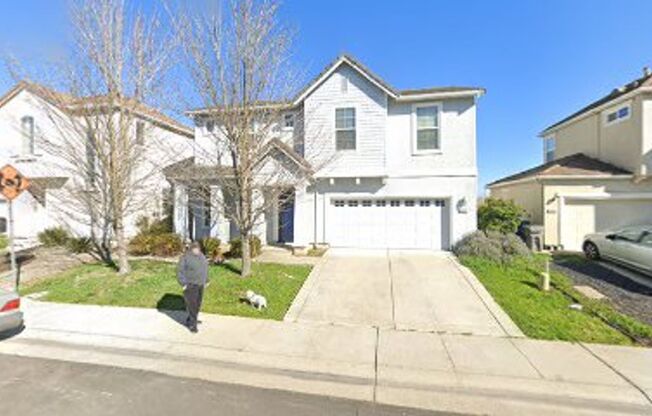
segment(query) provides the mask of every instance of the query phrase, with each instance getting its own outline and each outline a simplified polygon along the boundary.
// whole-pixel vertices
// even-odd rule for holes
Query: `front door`
[[[279,203],[280,201],[278,222],[279,232],[279,242],[284,243],[290,243],[294,241],[294,207],[295,203],[294,194],[294,189],[285,193],[279,197]]]

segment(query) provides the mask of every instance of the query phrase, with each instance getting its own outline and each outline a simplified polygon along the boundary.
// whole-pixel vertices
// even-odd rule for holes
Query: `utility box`
[[[526,237],[525,242],[528,247],[531,251],[538,252],[542,251],[544,246],[544,227],[540,225],[529,225],[526,233]]]

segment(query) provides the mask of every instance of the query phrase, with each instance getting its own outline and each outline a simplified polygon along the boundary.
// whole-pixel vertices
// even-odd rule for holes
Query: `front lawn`
[[[112,268],[99,264],[83,265],[24,286],[21,290],[22,295],[39,292],[48,292],[40,299],[54,302],[155,308],[169,310],[181,310],[185,308],[181,288],[176,281],[176,265],[158,261],[141,260],[132,262],[132,272],[126,277],[118,276]],[[206,289],[202,308],[202,312],[281,320],[311,270],[311,266],[303,265],[286,265],[267,263],[253,263],[253,275],[244,279],[239,277],[237,260],[218,266],[211,266],[209,270],[209,285]],[[258,311],[240,300],[245,291],[250,289],[267,297],[269,309]]]
[[[563,274],[555,271],[551,273],[552,291],[544,292],[538,289],[539,273],[543,270],[545,255],[540,255],[531,260],[518,258],[504,265],[483,258],[471,256],[462,257],[461,262],[470,268],[491,294],[497,302],[528,337],[540,339],[573,341],[628,345],[637,344],[651,345],[652,340],[652,327],[618,312],[606,302],[590,300],[573,289],[571,280]],[[569,309],[571,303],[580,303],[584,307],[581,311]]]

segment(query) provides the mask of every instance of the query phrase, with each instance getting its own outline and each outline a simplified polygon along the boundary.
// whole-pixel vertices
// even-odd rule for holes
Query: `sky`
[[[652,1],[615,0],[516,0],[512,1],[366,0],[284,0],[281,12],[282,19],[295,28],[297,32],[292,59],[312,77],[340,53],[352,54],[391,85],[399,89],[454,85],[485,87],[488,92],[478,101],[478,163],[481,191],[488,182],[541,163],[542,146],[537,134],[546,127],[615,88],[640,76],[645,65],[652,66]],[[65,0],[23,0],[0,2],[0,46],[6,50],[25,52],[44,57],[56,55],[66,30]],[[14,82],[4,68],[0,68],[0,92],[9,89]],[[155,0],[131,0],[149,8]],[[210,0],[185,0],[202,3]]]

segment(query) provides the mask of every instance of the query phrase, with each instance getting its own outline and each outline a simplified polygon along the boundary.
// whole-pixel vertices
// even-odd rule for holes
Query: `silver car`
[[[636,269],[644,273],[652,275],[652,225],[642,225],[638,226],[632,226],[613,231],[608,231],[587,235],[583,244],[583,250],[586,256],[591,259],[605,258]]]
[[[0,338],[11,331],[20,329],[23,325],[23,314],[20,309],[20,297],[15,292],[0,288]]]

